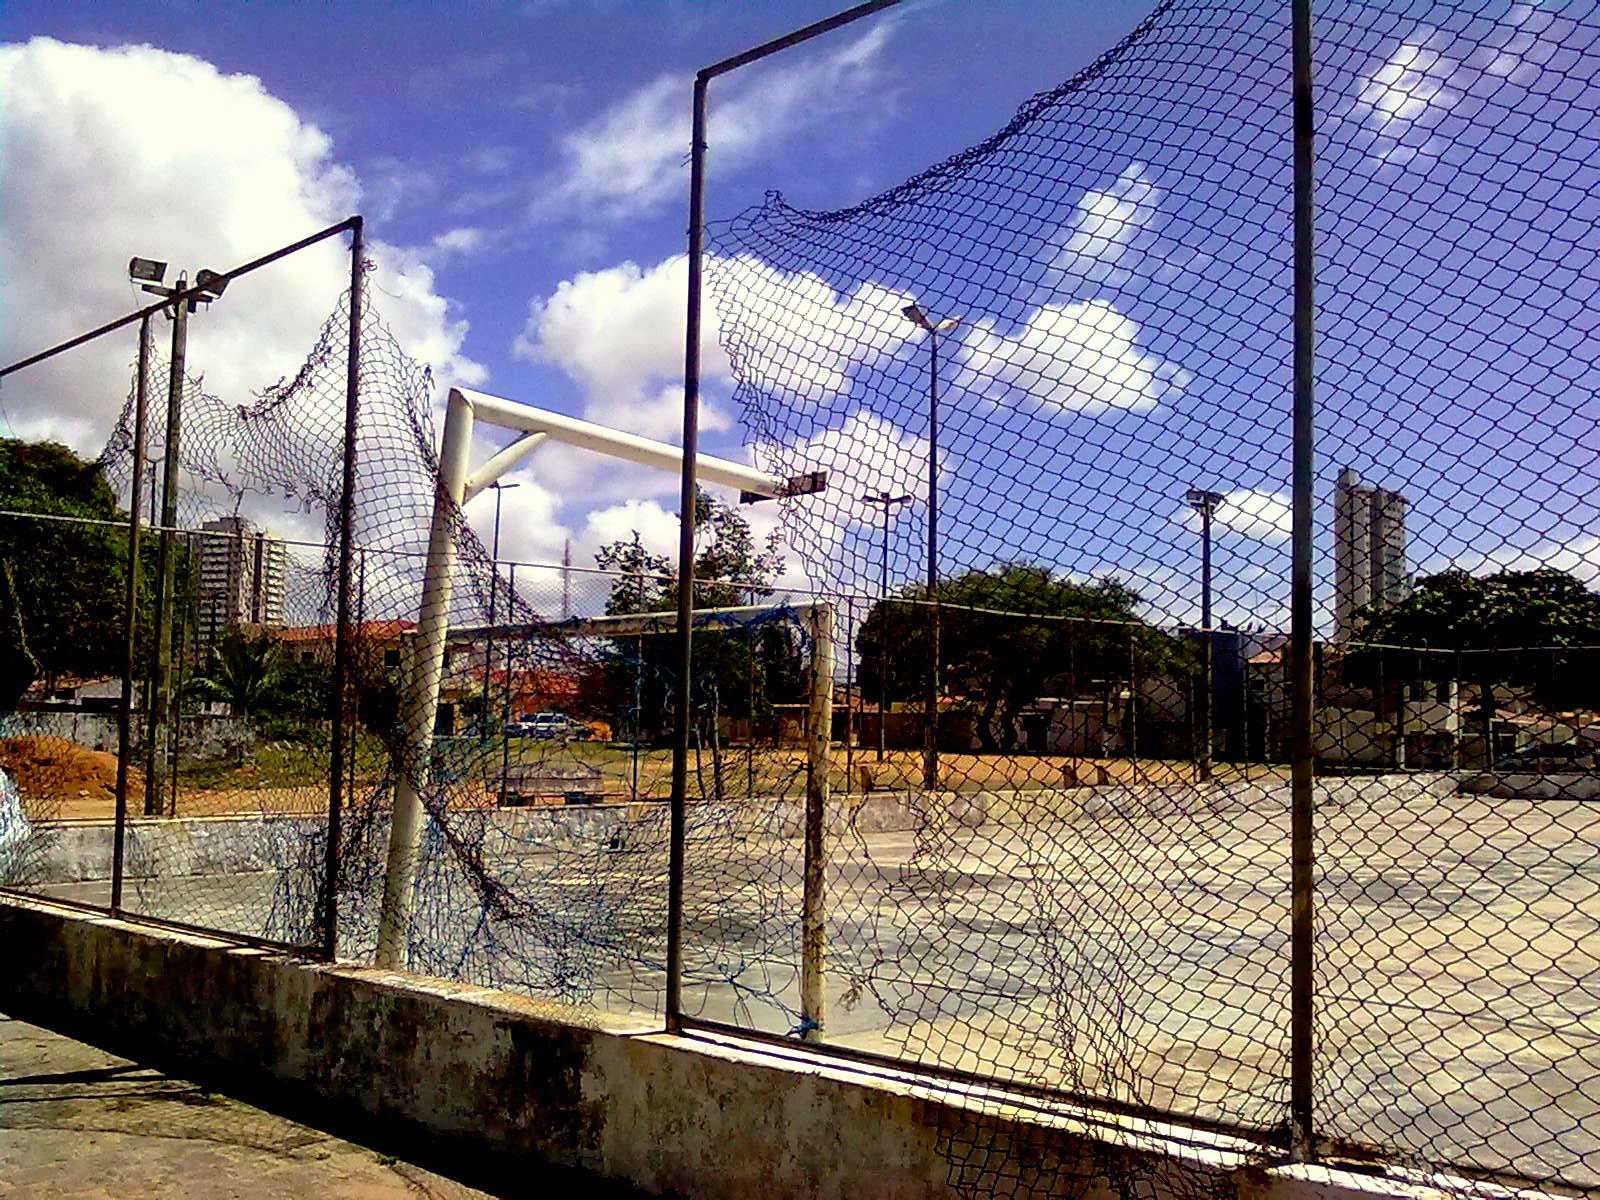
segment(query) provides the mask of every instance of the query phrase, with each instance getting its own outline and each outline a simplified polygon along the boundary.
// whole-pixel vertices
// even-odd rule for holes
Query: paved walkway
[[[0,1196],[44,1200],[92,1198],[206,1198],[210,1200],[300,1200],[467,1200],[488,1195],[433,1173],[28,1024],[0,1015]]]

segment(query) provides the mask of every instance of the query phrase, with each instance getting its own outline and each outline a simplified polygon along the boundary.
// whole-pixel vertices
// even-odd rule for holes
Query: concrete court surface
[[[105,1197],[228,1200],[402,1200],[467,1200],[488,1195],[442,1176],[12,1018],[0,1015],[0,1196],[47,1200]]]

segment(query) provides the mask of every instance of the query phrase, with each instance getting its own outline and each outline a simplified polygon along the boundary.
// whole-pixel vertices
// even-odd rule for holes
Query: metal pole
[[[173,324],[170,355],[158,561],[158,585],[156,597],[156,624],[151,741],[145,803],[145,815],[160,815],[162,788],[162,748],[170,735],[170,683],[172,644],[172,607],[175,565],[173,530],[176,526],[179,481],[181,410],[185,373],[187,322],[191,301],[184,292],[185,281],[180,277],[177,297],[172,303]]]
[[[700,372],[701,284],[704,232],[704,189],[708,75],[701,73],[695,79],[693,97],[689,247],[689,280],[687,297],[678,571],[677,678],[674,683],[674,733],[671,781],[665,1007],[666,1025],[671,1032],[681,1028],[682,979],[683,874],[685,862],[686,793],[690,728],[692,627]]]
[[[380,911],[375,965],[393,970],[403,967],[408,946],[423,813],[422,792],[431,779],[433,735],[441,681],[456,552],[455,524],[467,474],[473,422],[472,404],[457,391],[452,391],[447,411],[417,629],[408,646],[409,659],[403,671],[394,809],[387,852],[384,895]]]
[[[489,701],[491,665],[494,638],[493,627],[497,618],[497,594],[498,560],[503,489],[499,481],[489,485],[496,493],[491,552],[491,571],[488,612],[490,631],[486,634],[484,652],[484,674],[481,692],[482,721],[486,730],[489,722]]]
[[[1292,0],[1293,115],[1293,497],[1291,604],[1291,906],[1290,1116],[1294,1150],[1302,1160],[1315,1157],[1313,1090],[1314,815],[1312,597],[1314,443],[1314,129],[1311,0]]]
[[[821,1041],[825,1017],[826,871],[825,829],[831,784],[829,751],[832,720],[833,632],[831,607],[817,606],[812,613],[813,646],[807,748],[807,781],[803,873],[801,995],[801,1037],[807,1041]]]
[[[121,907],[126,837],[128,775],[132,744],[133,703],[133,679],[136,668],[137,612],[140,577],[140,499],[146,431],[147,379],[149,360],[149,314],[140,320],[134,416],[128,533],[128,563],[125,595],[123,672],[119,710],[118,745],[111,897],[111,909],[117,912]]]
[[[853,756],[856,715],[854,683],[855,679],[854,649],[851,641],[847,640],[845,655],[846,665],[845,696],[846,700],[845,745],[846,769],[845,792],[849,794],[854,784]],[[846,597],[847,614],[846,625],[847,639],[856,627],[854,620],[853,597]]]
[[[879,675],[879,706],[877,752],[877,761],[881,763],[885,760],[888,707],[888,671],[889,665],[887,615],[890,507],[886,499],[884,506],[884,517],[880,566],[880,600]]]
[[[364,222],[357,216],[352,225],[343,453],[338,539],[338,574],[330,758],[330,779],[320,921],[323,957],[332,962],[337,955],[337,902],[340,878],[344,765],[347,754],[346,722],[352,649],[351,610],[354,551],[354,515],[361,358],[360,353],[364,307]],[[256,588],[260,591],[261,544],[258,540]],[[362,601],[364,607],[365,559],[362,555]]]
[[[929,388],[928,513],[927,546],[927,583],[928,599],[932,603],[931,642],[931,659],[925,703],[926,713],[923,784],[926,791],[936,791],[939,785],[937,738],[938,734],[939,666],[941,631],[941,616],[937,594],[938,571],[937,528],[937,485],[936,470],[938,447],[937,383],[938,379],[937,329],[929,327],[930,365]]]
[[[1201,572],[1202,610],[1202,694],[1199,706],[1199,723],[1200,741],[1197,773],[1200,781],[1209,781],[1212,777],[1212,721],[1214,698],[1212,611],[1211,594],[1212,583],[1211,564],[1212,506],[1208,504],[1201,507],[1202,529],[1202,568]]]
[[[689,711],[693,605],[694,503],[696,498],[700,376],[701,289],[703,268],[707,87],[713,78],[892,6],[900,0],[868,0],[850,9],[702,69],[694,80],[692,108],[682,453],[680,502],[678,662],[670,818],[665,1007],[666,1027],[673,1032],[681,1028],[684,837],[690,715]]]
[[[498,797],[499,806],[504,808],[508,792],[509,756],[510,739],[505,732],[512,719],[512,645],[508,638],[505,645],[500,732],[502,747],[502,767]],[[515,574],[517,564],[513,562],[509,566],[508,588],[514,604],[516,595]]]

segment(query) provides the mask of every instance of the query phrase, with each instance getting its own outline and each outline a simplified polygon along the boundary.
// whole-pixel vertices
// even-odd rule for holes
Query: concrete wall
[[[1108,1200],[1130,1182],[1152,1200],[1201,1194],[1223,1200],[1353,1200],[1356,1195],[1440,1196],[1294,1166],[1269,1167],[1244,1143],[1033,1103],[977,1089],[957,1089],[791,1049],[602,1024],[583,1013],[478,988],[347,966],[327,966],[0,895],[0,1010],[308,1120],[365,1137],[479,1185],[518,1195],[607,1194],[595,1181],[609,1180],[652,1194],[711,1200],[727,1197],[940,1200],[947,1196],[1072,1196]]]

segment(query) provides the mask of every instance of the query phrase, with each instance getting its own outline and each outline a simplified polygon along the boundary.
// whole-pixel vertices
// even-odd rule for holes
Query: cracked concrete
[[[0,1197],[26,1197],[30,1200],[147,1197],[169,1200],[202,1196],[210,1200],[274,1200],[314,1196],[321,1200],[467,1200],[488,1195],[442,1176],[34,1026],[0,1015]]]

